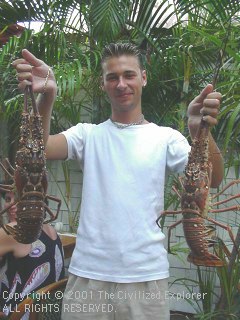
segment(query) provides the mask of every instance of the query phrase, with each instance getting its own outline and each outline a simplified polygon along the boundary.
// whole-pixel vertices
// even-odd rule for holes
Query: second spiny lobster
[[[213,219],[208,217],[208,213],[217,213],[240,209],[239,205],[232,206],[225,208],[213,209],[213,208],[236,198],[240,198],[240,194],[232,196],[227,199],[213,203],[213,199],[217,198],[221,194],[231,186],[240,182],[240,180],[234,180],[223,188],[220,192],[212,196],[209,193],[211,184],[212,170],[212,164],[209,160],[209,149],[208,151],[209,140],[208,136],[209,130],[209,125],[202,119],[196,136],[193,141],[187,164],[185,170],[183,179],[179,181],[181,182],[183,192],[179,192],[176,188],[173,188],[181,200],[181,210],[173,211],[163,211],[157,221],[157,223],[161,228],[160,221],[162,217],[171,214],[182,214],[184,218],[169,226],[168,235],[168,250],[170,253],[170,244],[171,230],[181,223],[183,224],[183,229],[186,241],[190,249],[188,257],[188,261],[199,266],[210,266],[214,267],[223,266],[224,262],[215,254],[209,251],[209,247],[213,245],[214,241],[212,234],[214,227],[205,223],[207,221],[218,226],[224,228],[228,233],[234,245],[234,237],[230,227]]]
[[[46,161],[43,134],[42,119],[38,111],[35,99],[31,87],[27,85],[24,95],[24,110],[21,117],[19,147],[16,153],[15,168],[12,167],[7,159],[8,169],[1,162],[0,165],[3,170],[15,183],[7,185],[0,185],[0,190],[7,192],[12,191],[16,192],[16,200],[9,206],[0,212],[0,216],[12,206],[16,204],[17,208],[16,226],[6,225],[2,226],[4,230],[20,243],[28,244],[37,240],[41,233],[43,223],[47,223],[56,219],[60,210],[61,200],[55,197],[47,195],[47,188],[48,184],[47,180]],[[58,202],[57,210],[55,215],[45,202],[49,199]],[[32,105],[32,114],[28,109],[28,98],[30,94]],[[51,217],[46,220],[46,213]]]

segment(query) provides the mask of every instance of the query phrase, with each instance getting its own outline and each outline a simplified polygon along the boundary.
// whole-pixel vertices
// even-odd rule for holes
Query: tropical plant
[[[185,132],[186,126],[185,116],[187,104],[206,82],[211,82],[211,77],[228,30],[229,21],[235,20],[231,25],[231,36],[227,41],[226,52],[222,58],[225,65],[220,75],[220,80],[224,77],[224,82],[219,81],[219,86],[226,95],[228,107],[224,107],[221,125],[215,135],[222,143],[225,148],[230,144],[224,145],[223,133],[228,125],[232,130],[228,130],[228,141],[237,142],[238,133],[238,128],[234,125],[238,120],[235,102],[238,96],[232,97],[233,89],[238,87],[238,76],[231,71],[239,64],[238,45],[238,16],[239,6],[236,1],[216,0],[210,1],[204,0],[192,1],[176,0],[171,4],[166,0],[131,1],[127,0],[119,2],[110,0],[98,1],[40,1],[8,1],[4,0],[0,6],[0,26],[4,27],[8,24],[18,21],[44,21],[42,30],[23,43],[12,47],[11,56],[18,55],[22,47],[27,47],[40,58],[54,67],[59,85],[59,93],[55,111],[56,129],[61,119],[68,117],[72,118],[72,109],[76,110],[75,114],[79,114],[79,108],[93,106],[93,120],[97,122],[107,117],[106,98],[98,89],[100,64],[99,53],[102,47],[108,41],[125,40],[135,42],[146,54],[146,65],[149,76],[148,87],[144,90],[143,99],[144,112],[149,119],[161,124],[171,125]],[[72,101],[80,87],[86,89],[85,100],[77,104]],[[0,54],[4,56],[9,53],[8,46]],[[231,78],[226,83],[225,78],[228,74]]]

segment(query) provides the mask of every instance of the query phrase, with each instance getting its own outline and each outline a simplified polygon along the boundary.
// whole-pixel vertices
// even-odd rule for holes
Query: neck
[[[112,113],[111,117],[110,117],[112,121],[121,123],[126,124],[132,123],[140,121],[143,115],[142,116],[141,110],[140,112],[132,114],[130,114],[127,112],[123,112],[118,114],[116,113]]]
[[[147,120],[146,122],[142,113],[141,116],[139,120],[137,121],[124,123],[117,121],[112,120],[111,116],[110,118],[111,122],[119,129],[123,129],[127,128],[131,126],[134,126],[148,123]]]

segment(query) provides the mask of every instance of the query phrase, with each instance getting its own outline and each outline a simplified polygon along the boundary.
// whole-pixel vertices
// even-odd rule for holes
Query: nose
[[[125,79],[123,77],[119,77],[119,82],[118,80],[117,88],[121,90],[125,89],[127,85],[126,84]]]

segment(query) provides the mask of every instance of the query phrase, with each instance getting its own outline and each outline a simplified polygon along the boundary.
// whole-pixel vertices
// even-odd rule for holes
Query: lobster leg
[[[171,230],[181,223],[182,223],[182,220],[184,219],[182,219],[178,221],[168,227],[168,252],[171,253],[170,245],[171,231]]]
[[[50,222],[55,220],[56,219],[56,215],[54,215],[54,214],[48,206],[43,207],[45,208],[45,210],[49,213],[50,217],[50,219],[46,220],[45,219],[43,223],[46,224]]]
[[[61,200],[57,198],[50,196],[47,195],[46,198],[50,199],[54,201],[58,202],[57,212],[54,214],[50,208],[46,205],[45,206],[45,210],[49,213],[50,217],[50,219],[44,221],[44,224],[48,223],[57,219],[60,209],[61,204]]]
[[[226,225],[215,220],[211,218],[207,217],[203,218],[205,219],[210,222],[211,222],[216,225],[220,227],[221,227],[227,231],[228,231],[230,237],[235,247],[236,247],[236,245],[235,241],[234,236],[230,227],[231,226]]]
[[[4,225],[3,227],[2,225],[3,230],[9,235],[13,236],[14,238],[14,240],[17,234],[16,229],[15,229],[12,227],[8,225]]]
[[[14,168],[9,161],[9,159],[7,158],[5,158],[6,165],[7,165],[10,170],[11,168],[12,174],[14,174],[15,170]]]
[[[181,196],[179,192],[175,186],[172,186],[172,190],[176,193],[179,198],[180,200],[181,198]]]
[[[174,211],[173,209],[173,211],[169,210],[164,210],[166,211],[161,212],[161,214],[159,218],[158,217],[157,222],[161,217],[162,219],[162,216],[166,215],[175,214],[179,214],[183,213],[183,210],[178,210]]]
[[[214,199],[225,192],[227,189],[236,184],[240,183],[240,179],[236,179],[238,180],[233,180],[225,186],[224,186],[222,190],[216,194],[212,196],[212,199]]]
[[[53,216],[55,221],[55,219],[57,219],[60,209],[61,205],[61,200],[53,196],[47,195],[46,195],[45,199],[49,199],[58,203],[57,210],[56,214],[54,215],[52,211],[51,211],[49,207],[46,206],[45,208],[47,209],[48,207],[49,211],[47,210],[51,217],[52,218]],[[54,221],[51,219],[49,221],[43,222],[46,223],[50,221]]]
[[[0,184],[0,191],[7,192],[11,191],[15,188],[11,185],[4,185]]]
[[[7,211],[14,205],[19,201],[17,200],[15,201],[9,206],[1,211],[0,210],[0,215],[4,214],[6,211]]]
[[[238,195],[231,196],[228,198],[224,200],[219,201],[211,204],[212,207],[218,205],[228,202],[232,200],[240,197],[240,194],[236,194]]]
[[[215,237],[215,243],[218,243],[218,247],[220,247],[224,250],[223,251],[228,258],[229,259],[231,255],[231,253],[227,247],[224,243],[223,240],[218,237]]]
[[[159,217],[160,218],[157,218],[156,222],[159,228],[162,228],[160,220],[164,217],[163,216],[167,215],[176,214],[181,214],[182,212],[182,210],[175,211],[171,211],[168,210],[164,211],[163,211]]]
[[[60,209],[61,201],[59,198],[52,196],[48,195],[47,194],[45,198],[48,199],[52,200],[59,203],[58,205],[58,209]]]
[[[7,175],[12,179],[13,179],[13,175],[6,169],[4,165],[0,162],[0,166]],[[11,168],[12,170],[12,167]]]
[[[209,212],[214,213],[218,213],[232,211],[237,211],[235,210],[239,211],[240,209],[240,205],[234,205],[236,206],[226,207],[228,208],[216,209],[210,209]]]

